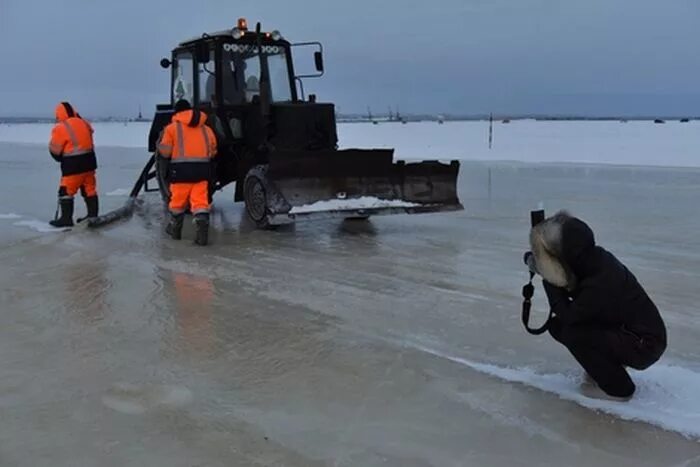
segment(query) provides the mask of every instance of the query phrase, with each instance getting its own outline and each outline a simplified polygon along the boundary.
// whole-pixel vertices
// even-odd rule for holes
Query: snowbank
[[[700,167],[700,122],[681,123],[675,122],[659,125],[649,122],[629,122],[545,121],[523,120],[505,124],[495,121],[493,149],[488,149],[488,122],[447,122],[442,125],[432,122],[409,123],[405,125],[393,123],[375,125],[363,123],[346,123],[338,125],[340,147],[381,148],[396,148],[395,158],[409,160],[448,159],[492,161],[510,161],[564,163],[584,163],[689,167]],[[150,126],[149,122],[130,122],[126,123],[94,123],[97,146],[146,147]],[[0,142],[38,143],[47,145],[51,124],[0,124]]]
[[[143,148],[147,146],[151,122],[130,122],[126,123],[110,122],[98,122],[93,124],[95,142],[96,146],[106,146]],[[6,142],[36,144],[48,144],[53,125],[46,123],[40,124],[0,124],[0,142]]]
[[[355,124],[338,125],[341,147],[362,147],[395,148],[395,159],[418,160],[442,160],[457,159],[461,160],[578,163],[696,167],[700,166],[700,122],[683,123],[671,121],[665,125],[658,125],[651,122],[622,122],[546,121],[523,120],[505,124],[494,122],[494,138],[492,150],[488,146],[488,122],[448,122],[442,125],[430,122],[402,124],[389,123],[377,125]]]

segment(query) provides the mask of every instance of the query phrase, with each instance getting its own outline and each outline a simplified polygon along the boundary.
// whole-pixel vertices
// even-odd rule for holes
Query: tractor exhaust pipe
[[[259,21],[256,25],[256,39],[258,52],[258,56],[260,61],[260,76],[259,80],[261,112],[266,124],[269,122],[271,97],[269,91],[269,69],[267,60],[263,57],[263,52],[261,34],[261,24]]]

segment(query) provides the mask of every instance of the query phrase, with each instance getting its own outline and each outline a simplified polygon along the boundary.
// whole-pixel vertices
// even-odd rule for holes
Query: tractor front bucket
[[[276,152],[270,155],[266,173],[268,221],[272,224],[280,224],[302,219],[336,217],[346,218],[393,214],[414,214],[462,210],[457,191],[457,179],[460,165],[458,161],[447,163],[432,161],[410,163],[401,161],[393,163],[393,150],[376,149],[372,150],[349,149],[337,151]]]

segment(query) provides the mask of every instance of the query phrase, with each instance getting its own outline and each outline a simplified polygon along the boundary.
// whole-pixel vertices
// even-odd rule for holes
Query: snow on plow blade
[[[392,214],[413,214],[463,210],[457,195],[457,180],[459,169],[459,162],[442,163],[435,161],[408,163],[401,161],[393,163],[393,150],[376,149],[372,150],[349,149],[340,151],[288,152],[275,153],[270,156],[266,177],[275,194],[268,199],[269,221],[274,225],[299,219],[337,217],[363,217]]]

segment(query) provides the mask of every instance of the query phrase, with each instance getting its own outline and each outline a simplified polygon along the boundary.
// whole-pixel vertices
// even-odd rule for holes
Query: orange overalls
[[[207,118],[206,114],[197,110],[187,110],[176,113],[173,117],[172,121],[164,130],[158,146],[158,151],[163,158],[170,159],[170,186],[171,196],[168,210],[174,215],[181,215],[186,211],[188,202],[193,215],[209,213],[210,208],[209,197],[209,181],[211,177],[211,160],[217,155],[217,144],[216,137],[211,128],[205,125]]]
[[[95,171],[97,167],[93,138],[93,130],[90,123],[80,117],[70,104],[64,102],[58,105],[55,110],[57,124],[53,128],[49,145],[49,151],[53,158],[61,164],[62,177],[60,182],[59,199],[72,199],[80,189],[84,198],[97,196]]]

